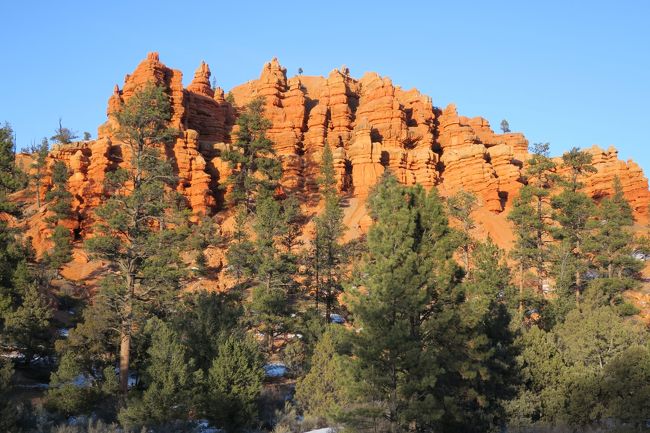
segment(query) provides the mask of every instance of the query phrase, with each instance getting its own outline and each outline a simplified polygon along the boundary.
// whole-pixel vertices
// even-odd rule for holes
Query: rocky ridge
[[[276,58],[264,65],[260,77],[232,89],[226,97],[222,88],[212,88],[210,67],[202,61],[189,86],[183,88],[182,73],[162,64],[157,53],[150,53],[124,81],[122,88],[116,85],[108,101],[108,121],[98,128],[98,139],[54,147],[49,161],[64,160],[72,173],[69,183],[78,217],[73,224],[82,237],[92,220],[92,210],[104,197],[103,181],[106,173],[128,162],[128,147],[119,142],[113,132],[116,125],[112,114],[141,86],[150,81],[164,88],[170,96],[173,108],[172,125],[180,131],[179,136],[166,152],[173,160],[179,179],[177,189],[184,195],[195,214],[211,214],[223,206],[223,191],[219,188],[230,171],[220,157],[220,151],[228,147],[237,131],[235,124],[238,109],[254,98],[263,97],[266,101],[265,115],[273,124],[268,132],[284,168],[283,189],[307,199],[317,190],[316,181],[321,154],[326,142],[333,149],[340,191],[361,205],[371,188],[386,169],[390,169],[403,184],[420,184],[427,188],[436,187],[444,197],[463,189],[477,193],[484,213],[500,214],[508,207],[523,184],[522,171],[528,155],[528,140],[520,133],[496,134],[485,118],[460,116],[454,104],[441,109],[434,106],[430,97],[414,89],[405,90],[375,73],[367,73],[359,79],[353,78],[345,66],[331,71],[327,77],[301,76],[289,77]],[[620,161],[614,147],[604,150],[595,146],[588,150],[598,171],[586,179],[585,191],[596,200],[611,194],[613,178],[618,176],[639,221],[647,221],[650,198],[647,180],[637,163]],[[347,223],[358,224],[364,213],[354,211],[357,220]]]

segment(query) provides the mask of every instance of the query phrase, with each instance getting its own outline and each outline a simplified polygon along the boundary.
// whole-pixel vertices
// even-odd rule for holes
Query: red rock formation
[[[369,72],[356,81],[346,67],[332,70],[327,77],[298,76],[288,79],[285,69],[274,59],[264,66],[259,77],[231,90],[236,107],[242,107],[254,98],[265,98],[265,115],[272,123],[267,135],[273,142],[284,169],[282,183],[285,191],[308,194],[317,190],[317,180],[323,148],[327,142],[332,149],[339,188],[347,194],[355,207],[348,220],[362,232],[367,223],[363,203],[369,191],[386,169],[390,169],[401,182],[439,188],[442,195],[452,194],[462,188],[476,193],[481,201],[485,218],[488,212],[499,213],[509,204],[522,186],[521,168],[528,157],[528,140],[520,133],[496,134],[484,118],[459,116],[453,104],[442,110],[434,107],[430,98],[413,89],[405,90],[393,85],[390,79]],[[170,96],[173,111],[171,125],[179,130],[179,138],[165,150],[177,166],[179,181],[178,188],[196,213],[210,213],[225,192],[217,188],[230,173],[230,169],[219,157],[220,151],[228,146],[236,132],[234,125],[237,112],[224,96],[224,91],[211,85],[211,70],[205,62],[201,63],[188,87],[183,89],[181,72],[169,68],[160,62],[157,53],[150,53],[125,80],[121,89],[116,85],[108,101],[108,121],[99,128],[98,139],[54,148],[50,158],[66,161],[72,173],[69,184],[79,216],[81,232],[91,221],[92,209],[100,203],[104,194],[103,182],[107,173],[119,166],[128,166],[128,147],[119,142],[114,133],[116,123],[113,116],[138,88],[149,82],[163,87]],[[596,199],[611,194],[613,178],[618,176],[638,218],[646,220],[650,201],[647,180],[635,162],[621,162],[615,149],[604,150],[595,147],[590,149],[597,172],[585,179],[585,190]]]
[[[592,163],[597,171],[581,180],[585,185],[584,191],[596,200],[613,194],[613,184],[616,177],[620,180],[625,197],[634,210],[637,220],[648,221],[648,207],[650,203],[650,192],[648,188],[648,181],[645,177],[641,168],[632,160],[625,162],[618,159],[618,151],[612,147],[606,150],[595,145],[587,150],[592,156]]]

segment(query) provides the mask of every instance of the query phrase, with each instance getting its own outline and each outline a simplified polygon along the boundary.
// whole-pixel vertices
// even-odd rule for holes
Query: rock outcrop
[[[100,203],[105,193],[103,183],[107,172],[129,164],[129,149],[115,134],[116,123],[114,115],[139,87],[151,82],[165,89],[172,103],[171,125],[179,131],[178,139],[164,150],[173,161],[179,180],[177,187],[196,214],[212,213],[224,198],[220,186],[231,170],[218,156],[227,147],[236,133],[235,121],[238,111],[254,98],[265,98],[265,116],[272,122],[267,134],[273,142],[284,169],[283,189],[304,198],[316,191],[321,155],[326,144],[331,147],[340,190],[359,203],[363,203],[370,190],[385,170],[390,169],[403,184],[420,184],[427,188],[437,187],[444,197],[462,189],[476,193],[485,212],[500,213],[508,206],[523,184],[522,171],[528,156],[528,140],[520,133],[496,134],[484,118],[460,116],[453,104],[443,109],[434,107],[431,99],[414,89],[405,90],[375,73],[367,73],[360,79],[353,78],[345,66],[331,71],[327,77],[288,76],[276,58],[265,64],[259,77],[232,89],[227,99],[222,88],[213,88],[210,67],[202,61],[186,89],[182,83],[182,73],[162,64],[157,53],[150,53],[124,81],[121,89],[116,85],[108,101],[107,122],[99,127],[98,139],[54,148],[49,157],[65,161],[72,172],[69,184],[75,203],[82,235],[91,209]],[[620,178],[627,199],[632,203],[637,218],[646,219],[650,200],[647,181],[638,165],[631,161],[620,161],[615,149],[604,150],[595,147],[590,149],[597,172],[585,179],[585,191],[597,200],[611,193],[613,178]]]

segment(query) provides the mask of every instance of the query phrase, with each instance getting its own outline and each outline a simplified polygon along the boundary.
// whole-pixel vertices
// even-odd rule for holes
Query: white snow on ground
[[[333,428],[327,427],[325,428],[324,428],[313,430],[304,433],[334,433],[335,431]]]
[[[272,377],[274,378],[279,377],[283,377],[288,373],[288,368],[285,364],[281,363],[271,363],[264,366],[265,374],[268,377]]]

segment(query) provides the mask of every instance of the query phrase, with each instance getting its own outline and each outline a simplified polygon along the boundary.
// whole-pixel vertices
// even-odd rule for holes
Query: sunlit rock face
[[[436,187],[444,197],[463,189],[476,194],[484,211],[499,215],[509,206],[525,180],[521,177],[528,157],[528,140],[520,133],[495,134],[486,118],[461,116],[454,105],[437,109],[430,98],[414,89],[405,90],[375,73],[367,73],[359,79],[353,78],[345,66],[332,70],[326,77],[300,75],[289,78],[276,58],[265,64],[258,78],[233,88],[227,96],[220,87],[214,87],[211,68],[202,61],[187,88],[183,88],[182,73],[163,64],[156,53],[150,53],[109,97],[106,122],[98,128],[98,139],[54,147],[50,155],[50,167],[54,160],[66,161],[71,173],[69,184],[77,217],[70,225],[83,235],[93,219],[91,210],[105,198],[104,181],[107,172],[130,165],[130,147],[118,140],[114,115],[143,84],[153,83],[164,88],[170,98],[172,109],[171,126],[178,130],[178,137],[164,149],[165,156],[171,159],[178,176],[177,190],[184,196],[195,214],[211,214],[223,208],[224,182],[231,169],[220,159],[220,153],[237,138],[236,118],[246,104],[255,98],[265,98],[265,114],[271,125],[267,133],[284,168],[282,190],[298,195],[310,207],[309,197],[316,191],[321,156],[326,143],[332,149],[339,190],[361,205],[384,171],[389,170],[405,185],[419,184],[426,188]],[[638,220],[646,220],[650,201],[647,180],[637,163],[619,161],[616,149],[589,148],[597,172],[583,179],[587,193],[597,200],[611,194],[614,177],[618,177]]]

